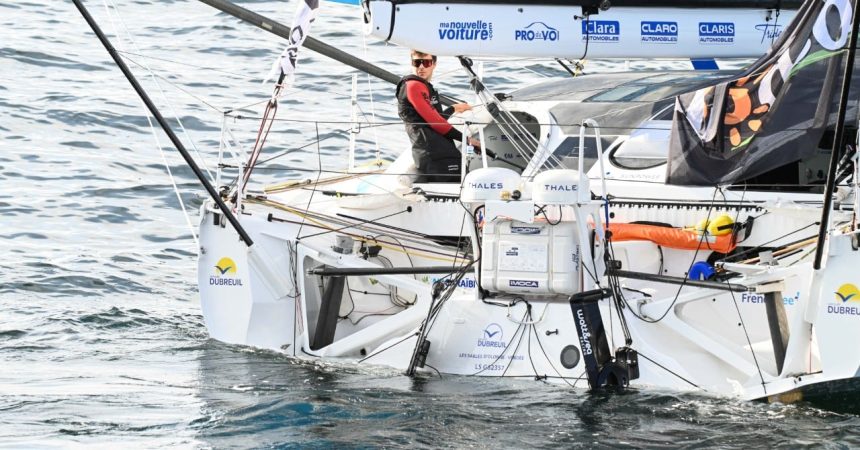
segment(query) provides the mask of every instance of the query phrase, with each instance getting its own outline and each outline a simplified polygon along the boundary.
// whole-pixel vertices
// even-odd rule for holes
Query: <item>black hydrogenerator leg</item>
[[[579,337],[581,351],[590,388],[594,390],[601,386],[599,379],[602,367],[611,361],[611,355],[603,323],[597,302],[609,296],[609,292],[606,288],[571,295],[570,302],[574,321]]]

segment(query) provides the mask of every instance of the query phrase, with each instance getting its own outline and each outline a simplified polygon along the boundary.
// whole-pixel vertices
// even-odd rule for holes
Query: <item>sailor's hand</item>
[[[470,105],[467,103],[460,103],[456,104],[453,104],[452,107],[455,113],[461,113],[472,109]]]
[[[468,138],[468,143],[469,145],[474,147],[477,154],[481,154],[481,144],[479,140],[474,138],[469,137],[471,138]]]

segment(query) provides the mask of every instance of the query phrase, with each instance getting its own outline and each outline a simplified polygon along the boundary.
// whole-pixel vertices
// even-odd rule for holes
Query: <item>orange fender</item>
[[[608,229],[611,233],[611,242],[635,241],[639,240],[650,241],[658,245],[670,248],[690,250],[710,250],[722,253],[727,253],[733,250],[737,244],[733,233],[721,236],[706,235],[705,237],[695,232],[676,228],[639,224],[618,223],[610,223]]]

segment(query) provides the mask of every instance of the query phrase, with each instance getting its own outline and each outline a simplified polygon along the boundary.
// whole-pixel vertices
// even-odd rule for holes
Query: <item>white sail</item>
[[[484,57],[589,58],[721,58],[762,56],[794,16],[797,10],[777,10],[757,8],[685,8],[613,7],[584,18],[582,5],[537,5],[530,3],[485,4],[460,2],[394,2],[390,0],[372,0],[365,3],[366,34],[403,46],[439,55]]]

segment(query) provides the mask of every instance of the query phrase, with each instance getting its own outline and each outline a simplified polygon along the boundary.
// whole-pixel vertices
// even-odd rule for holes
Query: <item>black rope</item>
[[[696,388],[701,389],[707,392],[707,390],[701,387],[696,384],[673,371],[662,365],[658,363],[652,359],[641,353],[641,351],[637,350],[637,354],[652,363],[666,371],[672,375],[678,378]]]
[[[762,372],[760,367],[753,347],[744,321],[736,299],[733,291],[729,291],[735,307],[746,339],[750,348],[750,351],[761,381],[761,384],[765,395],[767,394],[766,385],[765,381],[764,381]]]
[[[319,144],[319,127],[317,123],[316,125],[317,149],[318,163],[320,171],[317,173],[317,177],[316,181],[313,185],[313,189],[309,197],[307,206],[303,215],[301,223],[297,232],[295,236],[299,236],[303,227],[305,223],[305,218],[309,212],[312,200],[316,191],[316,186],[319,182],[320,177],[322,173],[321,150]],[[296,238],[296,242],[298,242],[300,238]]]
[[[325,231],[313,234],[303,236],[299,236],[298,239],[305,239],[322,235],[330,233],[335,233],[347,229],[356,227],[368,223],[375,224],[377,221],[388,218],[405,213],[411,212],[411,206],[406,209],[374,219],[368,219],[358,222],[351,224],[346,225],[339,228]]]

